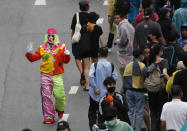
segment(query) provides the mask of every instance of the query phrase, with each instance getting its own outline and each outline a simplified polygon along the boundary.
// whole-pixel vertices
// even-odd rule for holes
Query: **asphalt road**
[[[70,27],[73,15],[75,12],[79,11],[78,0],[46,0],[46,5],[34,5],[35,0],[0,0],[0,62],[0,131],[20,131],[24,128],[30,128],[34,131],[55,131],[57,123],[50,125],[45,125],[42,123],[43,119],[41,108],[40,83],[40,73],[39,68],[41,61],[38,61],[34,63],[30,63],[25,57],[26,47],[29,42],[34,42],[34,51],[43,43],[45,34],[48,28],[56,28],[61,42],[66,43],[67,48],[71,51],[70,37],[71,33]],[[69,114],[68,121],[72,130],[73,131],[89,131],[87,114],[89,103],[88,93],[83,91],[83,87],[79,87],[77,93],[73,95],[68,93],[72,86],[79,86],[79,74],[75,64],[73,56],[69,64],[65,66],[65,73],[63,74],[64,80],[64,85],[67,97],[66,98],[67,106],[65,110],[65,114]],[[101,26],[103,27],[105,41],[107,40],[108,28],[106,13],[107,13],[107,6],[103,6],[104,0],[91,0],[90,7],[90,11],[96,11],[105,20]],[[113,50],[108,59],[117,65],[116,52],[115,46]],[[121,81],[119,78],[117,85],[121,87]]]

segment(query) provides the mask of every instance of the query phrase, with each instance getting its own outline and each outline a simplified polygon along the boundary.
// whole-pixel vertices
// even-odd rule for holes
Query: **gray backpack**
[[[164,79],[162,77],[160,69],[158,65],[157,64],[156,68],[155,68],[150,72],[148,78],[147,76],[144,82],[144,87],[150,92],[158,92],[164,88],[165,86]]]

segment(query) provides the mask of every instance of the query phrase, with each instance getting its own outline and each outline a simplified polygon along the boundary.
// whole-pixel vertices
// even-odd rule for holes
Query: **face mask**
[[[110,120],[112,121],[108,121],[107,120],[106,125],[112,127],[115,125],[115,120]]]
[[[115,91],[115,87],[109,87],[111,88],[107,88],[107,89],[109,93],[113,93]]]

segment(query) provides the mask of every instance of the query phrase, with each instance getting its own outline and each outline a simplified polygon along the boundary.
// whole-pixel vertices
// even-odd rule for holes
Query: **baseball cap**
[[[57,125],[57,131],[61,129],[67,129],[68,128],[69,130],[69,126],[68,122],[64,121],[60,121]]]
[[[181,28],[187,28],[187,23],[183,24],[182,23]]]
[[[160,16],[164,16],[169,12],[172,10],[169,8],[163,7],[161,8],[160,8],[159,12]]]
[[[79,3],[80,6],[85,6],[89,4],[88,0],[80,0]]]
[[[144,18],[148,18],[153,15],[153,12],[151,8],[146,8],[144,11]]]

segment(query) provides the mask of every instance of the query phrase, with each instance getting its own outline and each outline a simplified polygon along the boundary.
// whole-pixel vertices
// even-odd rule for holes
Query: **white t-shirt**
[[[179,99],[174,99],[170,102],[168,102],[164,104],[161,115],[161,121],[165,121],[166,123],[166,130],[173,129],[177,131],[181,131],[180,130],[184,124],[187,119],[187,102],[183,102]]]

